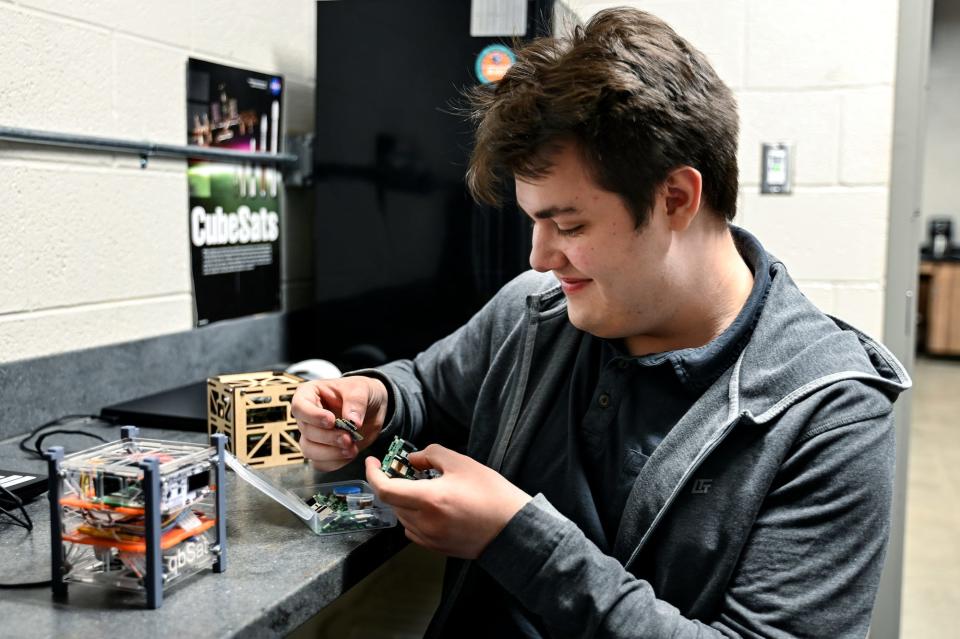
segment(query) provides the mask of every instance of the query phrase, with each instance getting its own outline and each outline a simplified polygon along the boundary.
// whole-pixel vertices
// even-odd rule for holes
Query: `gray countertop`
[[[71,583],[67,603],[53,602],[50,589],[0,590],[0,636],[39,637],[147,636],[162,637],[283,636],[296,628],[406,545],[401,528],[317,537],[294,515],[228,471],[227,476],[227,570],[219,575],[207,569],[165,592],[162,608],[147,610],[144,596]],[[39,581],[50,579],[49,503],[45,494],[26,507],[35,524],[31,533],[0,517],[0,583]],[[308,465],[300,464],[258,470],[270,481],[289,488],[362,477],[362,465],[357,462],[334,474],[319,474]],[[45,461],[29,459],[17,446],[19,438],[0,441],[0,468],[46,474]],[[140,437],[205,443],[206,434],[141,429]],[[49,438],[43,445],[64,445],[67,454],[98,444],[94,439],[65,435]],[[119,438],[119,428],[89,425],[84,428],[111,440]]]

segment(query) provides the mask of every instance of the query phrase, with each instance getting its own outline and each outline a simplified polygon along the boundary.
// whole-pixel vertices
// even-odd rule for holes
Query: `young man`
[[[340,414],[362,425],[363,445],[399,435],[427,447],[411,463],[442,470],[442,477],[427,481],[389,480],[368,457],[366,475],[383,500],[393,505],[411,541],[450,555],[443,599],[430,628],[435,635],[684,637],[721,636],[863,636],[867,630],[888,537],[894,454],[892,401],[910,382],[900,363],[878,343],[817,310],[753,236],[728,224],[735,214],[737,117],[734,99],[701,54],[659,20],[640,11],[604,10],[570,38],[541,40],[518,52],[516,64],[501,82],[476,94],[477,143],[467,180],[477,197],[493,202],[506,181],[533,225],[532,270],[505,286],[468,324],[415,358],[336,380],[303,384],[293,400],[304,454],[321,470],[337,469],[360,453],[359,446],[331,425]]]

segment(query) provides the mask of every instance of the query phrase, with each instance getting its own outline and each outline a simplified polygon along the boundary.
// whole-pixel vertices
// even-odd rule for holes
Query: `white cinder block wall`
[[[193,306],[188,231],[187,184],[184,160],[151,160],[143,171],[136,156],[50,150],[0,142],[0,274],[0,363],[191,329]],[[15,2],[0,0],[0,125],[176,144],[186,144],[186,67],[188,56],[285,76],[286,133],[313,131],[315,72],[315,9],[313,0],[297,0],[267,4],[250,0],[216,1],[165,0],[161,2],[23,0]],[[311,293],[310,227],[314,200],[311,193],[287,188],[284,206],[284,259],[282,274],[285,307],[296,306]]]
[[[583,19],[606,5],[629,4],[658,14],[706,53],[739,97],[742,123],[740,224],[755,232],[785,262],[806,293],[823,308],[878,336],[882,331],[888,183],[898,0],[801,1],[735,0],[625,0],[621,2],[567,1]],[[189,329],[192,317],[185,166],[182,161],[154,160],[142,171],[135,156],[44,150],[0,143],[0,273],[0,363]],[[98,0],[76,3],[47,0],[0,1],[0,121],[3,125],[182,144],[185,139],[185,69],[188,56],[285,75],[287,133],[313,130],[315,12],[312,0],[275,3],[171,0],[149,3]],[[313,203],[309,192],[286,190],[283,285],[287,309],[311,295],[310,224]],[[790,197],[758,195],[760,143],[792,141],[796,148],[796,189]]]
[[[804,292],[823,310],[847,320],[872,335],[882,337],[893,97],[899,0],[791,0],[783,2],[764,0],[631,0],[617,1],[564,0],[582,19],[611,6],[633,6],[658,15],[708,56],[722,78],[737,94],[741,115],[740,166],[741,191],[737,223],[756,234],[771,252],[784,261]],[[761,143],[789,141],[795,145],[795,187],[792,196],[759,195]]]

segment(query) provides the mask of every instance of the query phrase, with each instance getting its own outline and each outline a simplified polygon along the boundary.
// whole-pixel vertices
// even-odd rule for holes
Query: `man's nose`
[[[549,232],[542,230],[539,226],[535,224],[533,229],[532,240],[532,245],[529,260],[531,268],[539,272],[547,272],[553,270],[557,270],[563,266],[565,262],[565,258],[562,253],[554,245]]]

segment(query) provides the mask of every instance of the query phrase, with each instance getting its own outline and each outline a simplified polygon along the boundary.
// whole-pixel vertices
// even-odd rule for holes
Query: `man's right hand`
[[[374,377],[352,376],[344,378],[304,382],[298,388],[292,400],[291,413],[297,421],[301,433],[300,446],[305,459],[311,460],[314,468],[326,472],[336,470],[353,460],[360,451],[374,442],[383,427],[388,403],[388,393],[384,383]],[[356,443],[345,431],[333,427],[336,417],[352,420],[358,427],[364,438]]]

